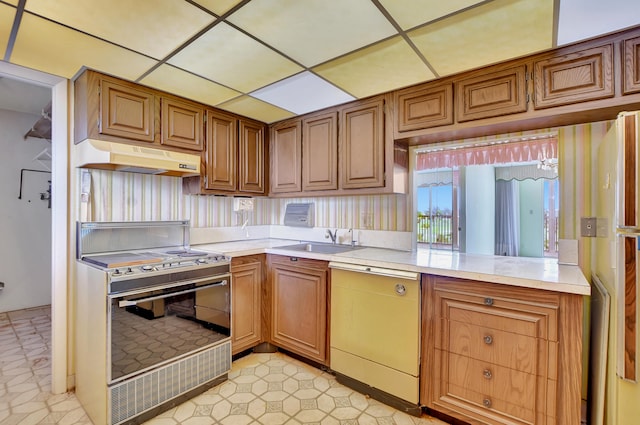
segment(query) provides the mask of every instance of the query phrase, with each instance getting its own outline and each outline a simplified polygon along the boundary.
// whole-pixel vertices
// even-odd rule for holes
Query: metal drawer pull
[[[483,372],[483,374],[484,378],[489,379],[493,378],[492,377],[492,373],[491,370],[487,369],[486,368]]]
[[[406,287],[402,284],[396,284],[395,286],[395,290],[396,294],[400,296],[404,296],[406,293]]]
[[[488,398],[484,398],[482,404],[483,402],[483,404],[486,408],[490,408],[492,404],[491,400]]]
[[[492,306],[494,303],[494,302],[493,298],[488,297],[484,299],[484,304],[488,306]]]
[[[490,345],[492,344],[493,340],[492,336],[490,335],[485,335],[483,339],[485,344]]]

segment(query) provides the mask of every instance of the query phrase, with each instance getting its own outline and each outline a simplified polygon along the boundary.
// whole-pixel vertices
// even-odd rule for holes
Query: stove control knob
[[[134,271],[130,268],[132,267],[128,267],[125,273],[126,274],[132,274],[133,272]]]
[[[114,275],[117,275],[121,274],[120,270],[119,269],[115,269],[113,272]]]

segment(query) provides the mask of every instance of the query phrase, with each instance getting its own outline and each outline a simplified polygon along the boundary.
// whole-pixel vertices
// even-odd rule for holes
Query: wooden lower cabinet
[[[236,354],[253,347],[262,342],[262,328],[261,324],[262,312],[262,288],[264,255],[233,258],[231,265],[232,281],[232,354]]]
[[[473,424],[525,424],[548,425],[579,424],[581,398],[582,296],[429,275],[423,275],[423,345],[421,391],[421,403],[429,408]]]
[[[327,344],[327,298],[329,269],[326,261],[314,260],[283,256],[270,256],[271,331],[270,336],[271,342],[277,346],[322,364],[328,365]]]

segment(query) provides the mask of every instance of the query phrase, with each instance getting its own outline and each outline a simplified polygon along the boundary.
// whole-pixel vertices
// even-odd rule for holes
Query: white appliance
[[[601,143],[595,161],[598,171],[595,190],[597,209],[597,229],[595,267],[596,274],[611,295],[611,318],[615,331],[610,337],[615,345],[617,375],[626,381],[637,382],[640,363],[640,348],[638,334],[638,291],[640,284],[638,273],[640,234],[640,169],[640,136],[640,112],[624,112],[619,114],[615,124]]]

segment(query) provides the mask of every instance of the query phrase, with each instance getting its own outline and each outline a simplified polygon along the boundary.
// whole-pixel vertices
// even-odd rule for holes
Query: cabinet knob
[[[406,293],[406,287],[402,284],[396,284],[395,286],[395,290],[396,294],[400,296],[404,296]]]
[[[493,340],[492,336],[490,335],[485,335],[483,339],[485,344],[490,345],[492,344]]]
[[[486,408],[490,408],[492,404],[491,400],[488,398],[484,398],[482,402],[483,404]]]
[[[494,302],[493,298],[488,297],[484,299],[484,304],[488,306],[492,306],[494,303]]]
[[[492,378],[492,374],[491,370],[487,369],[486,368],[483,372],[483,375],[485,379],[490,379]]]

